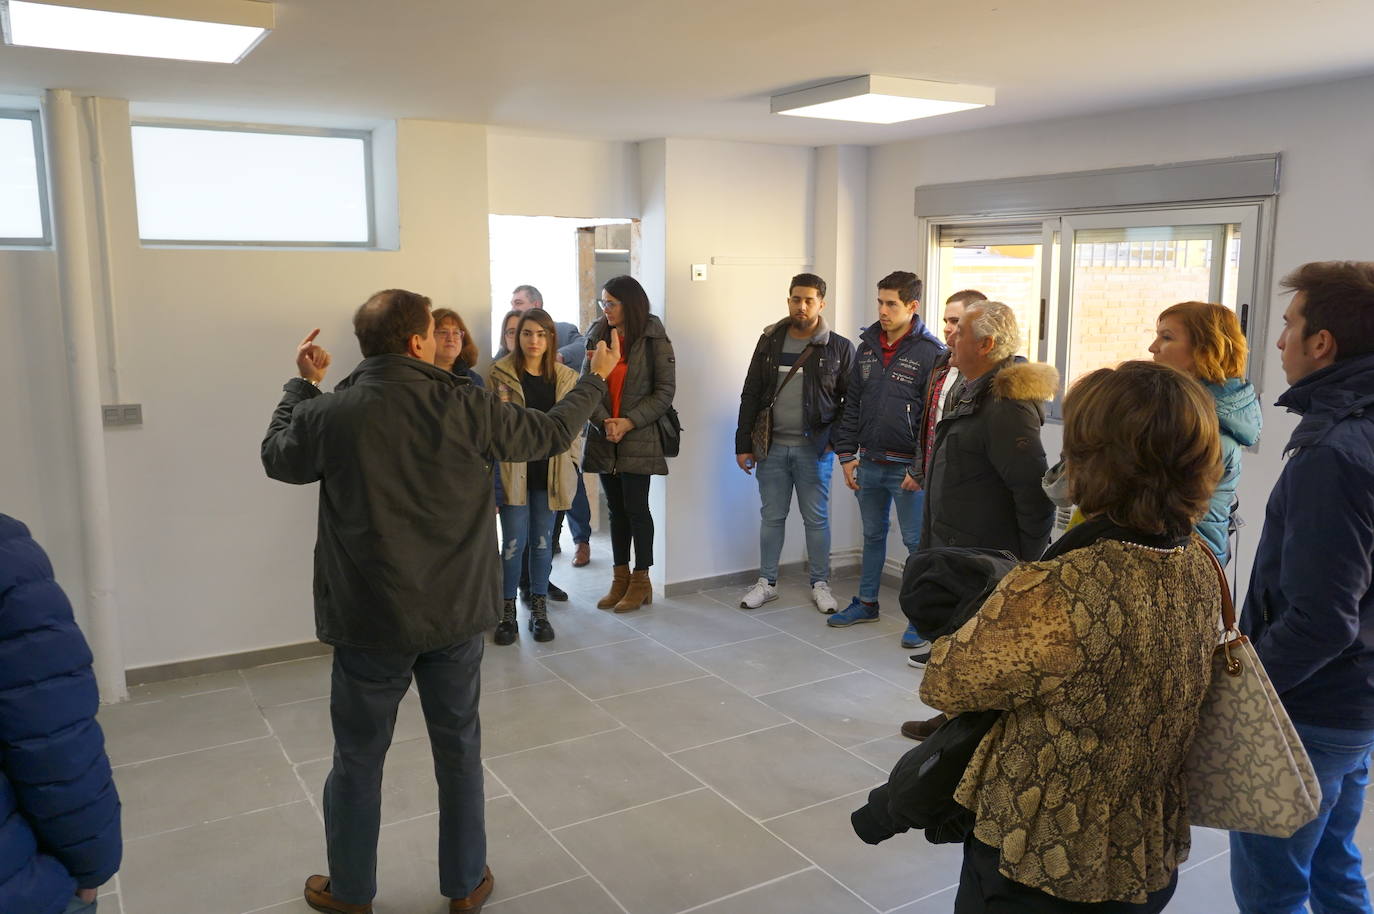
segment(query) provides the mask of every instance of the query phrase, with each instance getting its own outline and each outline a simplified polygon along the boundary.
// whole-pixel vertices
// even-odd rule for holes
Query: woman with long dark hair
[[[502,496],[499,510],[502,530],[503,612],[494,637],[498,646],[512,643],[517,636],[516,597],[527,545],[529,549],[530,629],[536,642],[552,641],[556,634],[547,616],[547,599],[552,558],[552,535],[555,512],[568,509],[575,494],[578,470],[574,459],[580,448],[580,440],[575,440],[568,450],[549,459],[522,463],[502,462],[499,466]],[[551,317],[541,309],[530,309],[517,317],[515,349],[492,365],[488,379],[494,393],[504,401],[546,412],[575,386],[579,374],[557,362],[557,330]]]
[[[657,422],[672,405],[676,384],[674,351],[660,320],[649,312],[649,300],[639,281],[625,274],[607,281],[597,302],[604,314],[587,332],[588,348],[619,335],[621,360],[608,379],[608,393],[590,419],[583,464],[584,472],[598,472],[609,509],[614,565],[611,589],[598,603],[598,607],[628,613],[653,600],[648,570],[653,564],[654,522],[649,509],[650,476],[668,474]],[[632,546],[634,566],[630,568]]]

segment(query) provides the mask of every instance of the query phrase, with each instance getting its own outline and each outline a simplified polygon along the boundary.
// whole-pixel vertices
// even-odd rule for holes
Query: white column
[[[76,102],[69,90],[47,90],[44,100],[43,115],[50,179],[54,230],[76,443],[83,556],[89,641],[95,658],[94,668],[103,700],[120,701],[127,697],[120,625],[115,592],[115,569],[101,405],[95,306],[90,267],[89,239],[91,218],[86,201],[80,129]]]

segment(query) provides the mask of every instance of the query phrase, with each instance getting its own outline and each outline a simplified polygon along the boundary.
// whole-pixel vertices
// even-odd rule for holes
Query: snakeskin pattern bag
[[[1209,548],[1221,585],[1224,633],[1212,656],[1212,679],[1200,709],[1196,733],[1183,767],[1187,782],[1189,820],[1194,825],[1286,838],[1316,817],[1321,799],[1320,786],[1304,748],[1251,643],[1236,628],[1235,608],[1224,572]]]

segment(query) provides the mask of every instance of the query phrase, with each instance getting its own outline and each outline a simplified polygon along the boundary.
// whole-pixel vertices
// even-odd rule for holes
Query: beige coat
[[[549,459],[547,488],[550,509],[556,511],[569,510],[577,490],[578,456],[582,451],[582,435],[579,434],[569,449]],[[511,354],[495,362],[487,372],[488,388],[503,401],[524,407],[524,396],[515,355]],[[506,504],[519,506],[527,504],[527,462],[500,462],[499,469]],[[560,401],[578,383],[578,373],[562,364],[556,364],[555,401]]]

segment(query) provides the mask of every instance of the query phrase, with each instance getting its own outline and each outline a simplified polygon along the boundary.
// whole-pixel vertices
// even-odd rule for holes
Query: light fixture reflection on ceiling
[[[996,91],[987,87],[876,75],[866,75],[771,97],[771,111],[777,114],[879,124],[888,124],[993,105]]]
[[[238,63],[275,27],[273,4],[262,0],[33,0],[0,0],[0,21],[5,45],[219,63]]]

